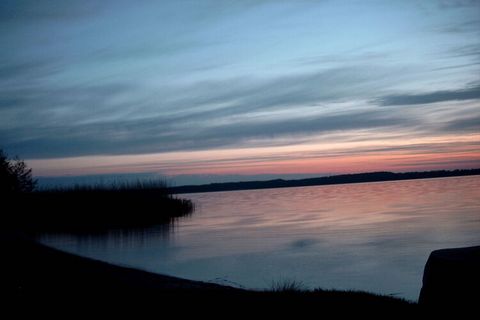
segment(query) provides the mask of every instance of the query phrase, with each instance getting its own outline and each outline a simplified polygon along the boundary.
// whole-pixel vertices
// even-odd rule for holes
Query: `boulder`
[[[480,245],[473,247],[436,250],[431,253],[428,259],[424,270],[423,283],[419,298],[419,304],[428,307],[433,307],[437,309],[449,309],[452,307],[473,307],[480,304]]]

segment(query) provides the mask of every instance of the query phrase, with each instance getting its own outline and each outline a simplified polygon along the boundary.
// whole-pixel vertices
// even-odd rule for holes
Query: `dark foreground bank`
[[[360,292],[332,291],[317,290],[313,291],[289,290],[264,292],[251,291],[213,284],[176,278],[109,264],[81,257],[50,248],[18,235],[4,234],[1,241],[2,262],[0,275],[1,279],[3,296],[26,305],[40,302],[44,303],[53,302],[52,309],[61,300],[61,306],[69,305],[87,307],[94,304],[114,302],[117,308],[139,304],[160,309],[177,308],[177,312],[209,309],[211,313],[219,312],[227,307],[235,313],[261,310],[268,313],[287,312],[301,313],[310,311],[321,312],[328,310],[335,310],[341,313],[354,310],[368,310],[378,312],[382,310],[405,313],[415,312],[418,305],[399,299]]]

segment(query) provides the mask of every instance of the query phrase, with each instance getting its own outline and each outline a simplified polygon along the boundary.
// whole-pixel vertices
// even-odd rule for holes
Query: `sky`
[[[480,167],[480,1],[458,0],[345,1],[201,0],[125,1],[1,0],[0,8],[0,148],[25,160],[37,177],[109,176],[118,175],[169,177],[174,184],[182,184],[281,177],[299,177],[386,170],[395,172]]]

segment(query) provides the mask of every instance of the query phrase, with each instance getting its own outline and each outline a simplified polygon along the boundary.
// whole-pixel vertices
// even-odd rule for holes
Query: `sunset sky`
[[[132,1],[37,1],[1,0],[0,8],[0,148],[27,161],[36,176],[66,176],[131,174],[169,176],[177,184],[276,177],[291,177],[386,170],[407,171],[480,167],[480,1],[457,0],[339,1],[318,0],[276,1],[272,0]]]

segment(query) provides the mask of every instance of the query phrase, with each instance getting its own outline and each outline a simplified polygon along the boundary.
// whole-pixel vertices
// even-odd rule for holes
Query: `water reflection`
[[[171,227],[158,227],[128,232],[115,232],[102,236],[77,237],[62,235],[42,237],[42,241],[63,249],[107,261],[197,280],[232,283],[251,288],[269,288],[272,283],[283,280],[298,280],[310,287],[365,290],[380,293],[397,295],[414,300],[418,298],[424,264],[431,251],[439,248],[480,245],[480,177],[454,178],[294,188],[211,193],[186,195],[196,203],[196,212],[190,217],[179,220]]]
[[[61,243],[64,245],[74,246],[78,248],[102,247],[102,250],[107,249],[141,248],[160,242],[168,243],[180,224],[186,219],[190,218],[191,214],[181,217],[172,218],[169,223],[160,224],[147,227],[141,227],[125,229],[116,229],[94,232],[72,233],[48,233],[35,235],[41,242],[48,243]]]

